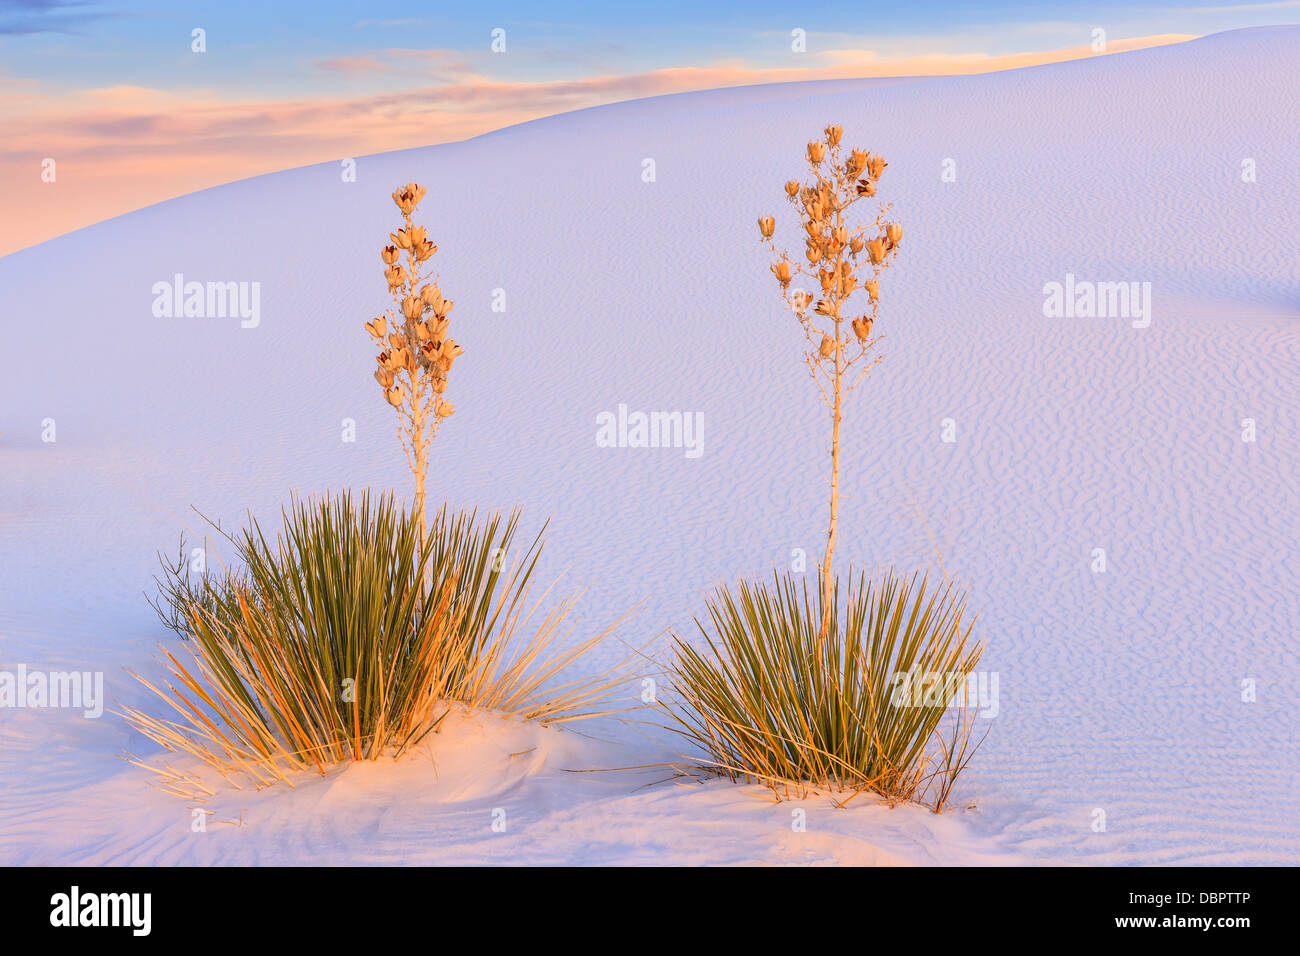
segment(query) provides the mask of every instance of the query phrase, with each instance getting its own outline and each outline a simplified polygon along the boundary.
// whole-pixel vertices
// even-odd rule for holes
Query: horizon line
[[[24,133],[29,140],[35,130],[19,128],[0,162],[0,177],[18,179],[14,166],[26,166],[27,189],[18,191],[8,234],[0,233],[0,258],[38,247],[51,240],[176,199],[256,178],[337,161],[461,143],[530,123],[594,109],[671,96],[760,87],[879,80],[903,82],[950,77],[990,75],[1147,50],[1221,34],[1160,34],[1112,41],[1100,53],[1087,46],[993,56],[982,54],[929,55],[882,60],[864,74],[858,61],[804,68],[690,67],[561,81],[497,83],[475,79],[432,88],[435,92],[461,90],[460,100],[470,102],[470,112],[449,111],[445,137],[411,142],[411,134],[393,136],[388,116],[380,127],[363,124],[368,115],[399,107],[417,115],[428,87],[360,98],[288,101],[269,104],[247,103],[157,102],[157,92],[121,86],[83,92],[102,103],[88,118],[50,117],[38,125],[58,127],[67,142],[78,139],[80,124],[92,123],[97,131],[145,136],[170,119],[174,138],[165,146],[147,143],[140,152],[125,151],[120,144],[62,151],[23,149]],[[239,124],[256,126],[243,145],[215,157],[185,150],[190,143],[219,136],[221,128]],[[271,168],[259,147],[272,137],[283,146],[283,120],[295,121],[293,154]],[[321,111],[345,113],[358,126],[345,138],[359,149],[338,152],[339,137],[320,125]],[[197,124],[183,122],[186,106],[206,113]],[[91,174],[72,181],[59,176],[68,167]],[[44,164],[54,162],[54,182],[44,181]],[[948,69],[914,70],[914,65],[943,63]],[[104,112],[117,110],[117,119],[104,119]],[[486,110],[473,111],[472,107],[485,100]],[[48,202],[56,185],[59,202]],[[229,131],[220,140],[231,148]],[[267,115],[278,107],[284,116]]]

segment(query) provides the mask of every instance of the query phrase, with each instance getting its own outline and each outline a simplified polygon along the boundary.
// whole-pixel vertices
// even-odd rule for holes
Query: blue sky
[[[174,5],[133,2],[72,2],[68,0],[3,0],[0,4],[0,71],[11,76],[32,76],[65,88],[112,84],[154,87],[214,83],[231,92],[334,92],[382,82],[377,78],[342,77],[318,68],[320,63],[370,50],[419,48],[458,51],[482,59],[494,27],[506,28],[509,55],[491,60],[492,76],[505,80],[543,80],[741,61],[762,66],[788,66],[790,29],[800,27],[809,33],[809,48],[870,49],[888,57],[976,51],[992,55],[1074,46],[1087,41],[1090,29],[1101,25],[1114,38],[1172,33],[1201,34],[1248,25],[1300,22],[1300,1],[1235,4],[1227,0],[1183,0],[1172,4],[1006,2],[986,4],[915,0],[897,3],[828,2],[811,4],[754,0],[709,3],[662,0],[647,4],[575,2],[422,3],[399,0],[382,3],[225,0]],[[217,65],[190,57],[188,35],[195,26],[206,29],[210,53],[220,52],[220,76],[205,75],[200,67]]]

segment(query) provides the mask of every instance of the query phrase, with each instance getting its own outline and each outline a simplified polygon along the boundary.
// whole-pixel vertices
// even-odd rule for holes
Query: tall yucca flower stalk
[[[890,206],[882,206],[873,220],[854,226],[850,212],[855,204],[876,195],[877,185],[887,165],[883,158],[854,148],[845,156],[841,149],[842,127],[831,125],[824,130],[824,139],[808,143],[805,156],[811,177],[804,184],[794,180],[785,183],[785,193],[802,226],[806,264],[777,249],[772,239],[776,224],[773,216],[758,219],[762,239],[779,259],[770,267],[780,286],[782,297],[797,317],[811,346],[805,356],[811,376],[818,386],[831,418],[831,477],[829,522],[821,571],[822,613],[819,637],[824,639],[831,622],[834,586],[832,563],[838,532],[840,436],[845,400],[880,359],[872,355],[879,338],[871,337],[879,306],[879,276],[893,261],[901,242],[902,225],[884,220]],[[797,275],[816,283],[821,295],[790,288]],[[851,313],[861,307],[861,294],[851,310],[850,298],[865,291],[870,304],[856,317]]]
[[[414,509],[418,518],[419,544],[422,550],[427,537],[426,500],[425,488],[429,447],[443,420],[453,414],[454,406],[444,399],[448,374],[463,349],[448,336],[448,315],[454,303],[442,296],[436,274],[430,279],[422,270],[439,248],[427,239],[426,227],[413,224],[413,216],[427,189],[411,182],[391,194],[404,220],[381,251],[387,285],[396,306],[364,325],[379,350],[374,376],[389,403],[397,411],[399,437],[415,479]]]

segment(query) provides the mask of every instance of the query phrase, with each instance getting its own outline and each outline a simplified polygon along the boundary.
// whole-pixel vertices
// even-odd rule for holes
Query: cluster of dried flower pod
[[[874,196],[887,164],[883,157],[856,148],[841,156],[842,127],[833,124],[825,129],[823,139],[807,143],[806,158],[814,177],[807,185],[791,179],[783,186],[788,201],[796,208],[804,234],[804,263],[795,262],[785,253],[770,267],[786,299],[805,327],[817,360],[832,360],[848,339],[839,329],[844,322],[865,351],[877,317],[879,298],[879,273],[889,265],[901,242],[903,228],[897,222],[884,223],[885,207],[872,223],[852,231],[844,214],[859,199]],[[821,328],[808,318],[807,311],[812,299],[802,292],[790,293],[791,283],[801,274],[817,281],[823,296],[815,301],[814,314],[830,321],[835,328]],[[844,306],[854,293],[864,289],[869,294],[870,312],[854,317],[845,315]],[[758,221],[761,237],[772,249],[776,226],[775,216],[762,216]],[[869,280],[860,275],[869,269]]]
[[[444,399],[449,371],[463,350],[448,334],[452,301],[443,297],[436,276],[427,282],[420,269],[437,251],[424,226],[414,224],[412,218],[427,190],[413,182],[393,192],[392,197],[403,217],[403,225],[389,236],[390,242],[381,249],[385,278],[396,307],[365,323],[365,329],[379,350],[374,377],[388,402],[399,414],[399,432],[416,480],[416,503],[420,514],[422,539],[424,528],[424,481],[427,470],[428,447],[442,420],[453,414],[454,406]]]
[[[412,183],[394,192],[393,200],[403,214],[406,223],[390,236],[392,243],[381,250],[389,290],[394,296],[397,308],[366,323],[365,328],[380,349],[375,377],[389,403],[397,408],[410,401],[420,402],[428,391],[437,397],[432,403],[435,420],[452,415],[453,406],[441,398],[447,387],[447,375],[463,349],[448,336],[448,317],[454,302],[443,297],[436,280],[420,285],[417,265],[430,259],[438,247],[427,239],[425,227],[413,225],[410,219],[426,192],[425,188]],[[399,261],[404,250],[408,259],[406,267]],[[388,320],[394,318],[394,331],[388,332]],[[401,372],[406,372],[406,382],[402,381]]]

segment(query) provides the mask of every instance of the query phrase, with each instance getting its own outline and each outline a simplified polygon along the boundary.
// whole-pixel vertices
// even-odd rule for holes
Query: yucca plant
[[[129,706],[122,714],[133,726],[168,750],[196,757],[238,782],[266,785],[294,770],[323,769],[339,761],[398,756],[436,729],[453,700],[526,719],[559,722],[606,713],[616,680],[608,673],[564,680],[565,669],[596,646],[608,631],[560,650],[571,599],[548,612],[531,638],[517,639],[542,600],[527,604],[542,541],[541,533],[507,569],[504,562],[517,532],[518,514],[488,516],[440,511],[422,546],[418,519],[388,495],[375,499],[344,494],[314,502],[295,500],[283,512],[283,529],[269,541],[256,521],[233,542],[244,568],[240,576],[228,578],[232,599],[189,604],[189,660],[184,663],[168,651],[170,677],[162,687],[134,675],[171,707],[173,718],[156,718]],[[164,787],[193,795],[198,779],[169,768],[149,767],[162,773]]]
[[[391,196],[404,221],[381,250],[385,279],[395,306],[364,324],[374,346],[379,348],[374,376],[388,402],[397,412],[399,438],[415,481],[414,505],[421,545],[426,535],[426,484],[429,448],[443,421],[454,413],[454,406],[444,398],[448,383],[448,374],[463,349],[448,334],[452,300],[443,297],[437,276],[421,271],[439,248],[427,236],[426,226],[414,224],[413,217],[428,189],[413,182],[395,190]]]
[[[876,792],[889,800],[914,800],[931,793],[934,809],[941,810],[971,756],[970,721],[963,711],[949,738],[939,732],[955,682],[962,686],[980,654],[963,598],[949,585],[937,591],[923,578],[898,576],[892,570],[873,583],[863,576],[842,586],[832,567],[838,537],[841,428],[847,398],[879,360],[873,331],[879,315],[880,276],[899,253],[902,225],[885,220],[890,207],[880,207],[874,216],[857,216],[856,204],[874,197],[887,163],[862,149],[842,150],[843,127],[831,125],[806,147],[807,181],[788,180],[783,190],[799,221],[804,263],[774,245],[775,217],[759,217],[760,236],[777,259],[769,267],[808,341],[805,362],[827,408],[830,421],[829,521],[815,589],[788,574],[775,576],[771,587],[740,582],[738,595],[723,586],[708,603],[709,621],[697,623],[706,643],[702,649],[678,638],[672,671],[677,703],[664,704],[677,730],[704,750],[706,766],[737,779],[760,780],[779,794],[821,789]],[[895,682],[937,679],[944,682],[937,701],[899,693]],[[818,293],[791,287],[801,275],[820,287]]]
[[[677,731],[706,753],[705,765],[732,779],[766,783],[778,796],[819,791],[850,791],[840,805],[862,792],[874,792],[891,801],[922,800],[929,793],[934,810],[942,810],[953,783],[970,759],[969,721],[957,711],[950,736],[943,727],[950,702],[980,657],[963,597],[949,585],[935,589],[920,575],[900,576],[891,570],[872,582],[864,574],[850,581],[842,600],[837,588],[827,609],[820,606],[822,588],[810,588],[806,578],[775,575],[770,586],[740,582],[738,593],[721,586],[707,603],[708,622],[696,621],[704,641],[703,649],[677,638],[671,688],[676,702],[663,704]],[[828,611],[830,627],[820,632]]]
[[[799,220],[806,264],[777,249],[773,239],[777,220],[769,215],[757,219],[762,239],[778,260],[769,267],[780,286],[782,298],[795,315],[810,345],[804,358],[829,413],[831,428],[830,455],[829,521],[820,573],[824,616],[820,626],[823,635],[828,627],[835,579],[831,568],[838,537],[841,430],[846,400],[880,359],[872,353],[880,338],[872,333],[879,314],[879,281],[881,273],[891,265],[901,245],[901,224],[884,220],[890,206],[881,207],[873,218],[855,224],[855,205],[876,195],[878,183],[888,165],[882,157],[854,148],[845,157],[841,150],[843,127],[828,124],[821,139],[809,142],[804,153],[810,177],[805,184],[793,179],[785,183],[784,193]],[[820,293],[791,289],[791,284],[799,275],[817,283]],[[863,291],[869,302],[861,316],[851,316],[851,300],[860,308]]]

